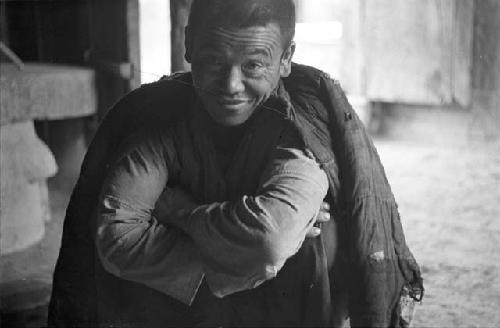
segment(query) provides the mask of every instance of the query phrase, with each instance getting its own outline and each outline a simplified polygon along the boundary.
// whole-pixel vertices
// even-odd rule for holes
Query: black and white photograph
[[[500,327],[500,0],[0,0],[0,327],[11,328],[318,327],[393,327],[397,328]]]

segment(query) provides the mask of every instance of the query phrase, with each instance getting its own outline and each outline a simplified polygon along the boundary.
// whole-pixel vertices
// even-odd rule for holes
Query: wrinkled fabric
[[[201,308],[200,313],[225,309],[219,315],[232,326],[323,326],[342,325],[346,315],[350,316],[352,326],[401,326],[398,302],[403,286],[422,287],[420,270],[406,244],[395,201],[376,151],[364,128],[349,104],[340,86],[323,73],[310,67],[294,65],[291,76],[283,80],[283,84],[266,104],[273,108],[286,108],[290,113],[290,118],[301,132],[306,144],[327,174],[330,186],[329,199],[335,220],[323,225],[321,234],[318,238],[306,240],[296,255],[289,259],[277,277],[252,290],[238,293],[215,301],[204,283],[191,308],[150,288],[117,278],[103,270],[97,256],[92,233],[95,229],[94,218],[100,190],[113,156],[121,141],[143,127],[159,124],[166,129],[183,118],[182,110],[196,98],[189,74],[177,75],[134,91],[119,102],[106,116],[84,160],[80,177],[72,195],[65,219],[61,250],[54,275],[53,291],[49,311],[49,325],[62,327],[75,326],[184,326],[202,324],[198,317],[192,315],[192,308]]]
[[[405,325],[400,318],[399,300],[404,286],[423,293],[423,286],[420,270],[406,243],[396,203],[376,149],[361,122],[349,103],[338,82],[331,79],[324,73],[310,67],[294,65],[292,76],[284,82],[292,103],[296,104],[297,124],[305,137],[307,145],[324,165],[329,176],[331,188],[337,192],[332,208],[337,211],[338,220],[341,268],[345,272],[349,272],[346,281],[349,297],[349,313],[352,326],[373,326],[380,327]]]

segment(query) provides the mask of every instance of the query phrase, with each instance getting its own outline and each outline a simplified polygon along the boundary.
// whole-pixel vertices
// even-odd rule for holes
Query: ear
[[[280,76],[283,77],[287,77],[289,76],[291,72],[291,68],[292,58],[294,54],[295,50],[295,42],[292,41],[281,57],[280,68]]]
[[[185,33],[185,58],[188,63],[191,63],[192,55],[192,51],[193,41],[192,32],[189,26],[186,26],[184,31]]]

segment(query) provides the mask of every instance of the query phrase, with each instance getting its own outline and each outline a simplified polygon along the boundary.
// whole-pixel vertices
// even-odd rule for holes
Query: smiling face
[[[280,78],[287,76],[290,72],[291,58],[293,54],[294,46],[284,47],[279,26],[273,22],[263,26],[256,26],[243,28],[235,27],[212,27],[196,33],[186,41],[187,55],[192,64],[193,82],[205,109],[216,123],[226,126],[237,126],[247,121],[258,107],[266,100],[277,86]]]

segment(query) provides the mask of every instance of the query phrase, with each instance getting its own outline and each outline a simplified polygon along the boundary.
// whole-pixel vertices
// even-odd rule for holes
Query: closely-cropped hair
[[[231,27],[239,27],[244,28],[254,26],[263,26],[269,23],[277,23],[280,28],[285,47],[289,45],[293,38],[295,33],[295,23],[296,19],[295,12],[295,6],[293,0],[194,0],[191,7],[188,23],[191,33],[196,33],[199,28],[204,28],[213,25]]]

